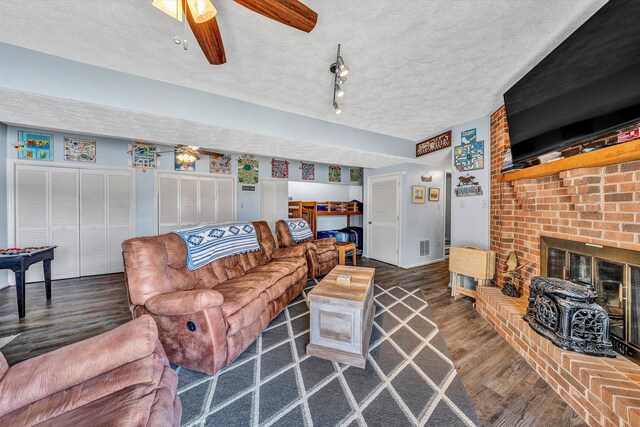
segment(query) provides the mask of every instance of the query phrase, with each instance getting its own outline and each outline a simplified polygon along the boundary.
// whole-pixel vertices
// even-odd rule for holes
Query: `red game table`
[[[58,246],[46,246],[42,247],[18,248],[0,249],[0,269],[9,269],[13,271],[15,275],[18,309],[19,318],[25,317],[25,278],[26,272],[30,266],[38,262],[43,262],[46,296],[47,300],[51,300],[51,270],[50,266],[51,262],[54,258],[54,249]]]

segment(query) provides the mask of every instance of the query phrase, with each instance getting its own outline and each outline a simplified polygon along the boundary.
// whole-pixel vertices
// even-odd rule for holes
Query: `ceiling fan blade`
[[[317,21],[317,13],[302,3],[296,0],[236,0],[234,1],[249,9],[281,23],[306,32],[311,32],[315,26]]]
[[[215,17],[207,21],[200,23],[196,23],[188,6],[185,10],[187,19],[190,27],[204,54],[210,63],[214,65],[220,65],[226,63],[226,57],[223,43],[217,22]]]

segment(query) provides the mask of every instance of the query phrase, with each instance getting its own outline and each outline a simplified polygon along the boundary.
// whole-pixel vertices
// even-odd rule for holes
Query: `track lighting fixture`
[[[336,61],[330,65],[330,70],[334,75],[333,105],[335,114],[340,114],[342,111],[336,101],[336,98],[342,98],[345,93],[342,86],[346,81],[346,76],[349,72],[349,68],[345,64],[340,52],[341,45],[339,43],[338,45],[336,57]]]

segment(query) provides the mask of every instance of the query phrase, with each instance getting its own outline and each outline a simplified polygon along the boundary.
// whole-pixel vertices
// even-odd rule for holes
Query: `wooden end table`
[[[339,265],[346,265],[346,253],[350,250],[352,250],[352,260],[353,266],[356,266],[356,244],[352,242],[338,242],[334,244],[339,254]]]
[[[25,317],[25,306],[26,302],[25,281],[26,272],[31,265],[39,262],[43,262],[44,279],[47,300],[51,300],[51,262],[54,258],[54,249],[58,246],[47,246],[49,247],[28,248],[20,249],[16,248],[7,250],[0,251],[0,269],[9,269],[13,271],[15,276],[18,310],[19,319]]]
[[[338,265],[308,294],[311,314],[310,325],[310,341],[306,350],[307,354],[337,362],[349,364],[361,368],[365,368],[375,312],[373,301],[373,295],[375,268],[344,266]],[[351,274],[351,285],[338,285],[336,279],[339,274]]]

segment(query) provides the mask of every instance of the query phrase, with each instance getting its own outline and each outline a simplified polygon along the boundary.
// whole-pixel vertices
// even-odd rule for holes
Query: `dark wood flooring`
[[[401,286],[410,289],[423,289],[481,422],[487,426],[583,426],[583,422],[524,360],[475,310],[470,299],[464,298],[455,302],[451,299],[447,285],[449,278],[447,262],[406,270],[370,260],[359,259],[359,264],[376,268],[376,283],[384,287]],[[0,291],[0,337],[20,333],[19,337],[1,350],[9,362],[13,364],[60,347],[109,330],[130,319],[123,276],[117,274],[57,281],[53,282],[53,300],[47,303],[43,284],[27,284],[27,314],[24,319],[18,320],[14,287]]]

